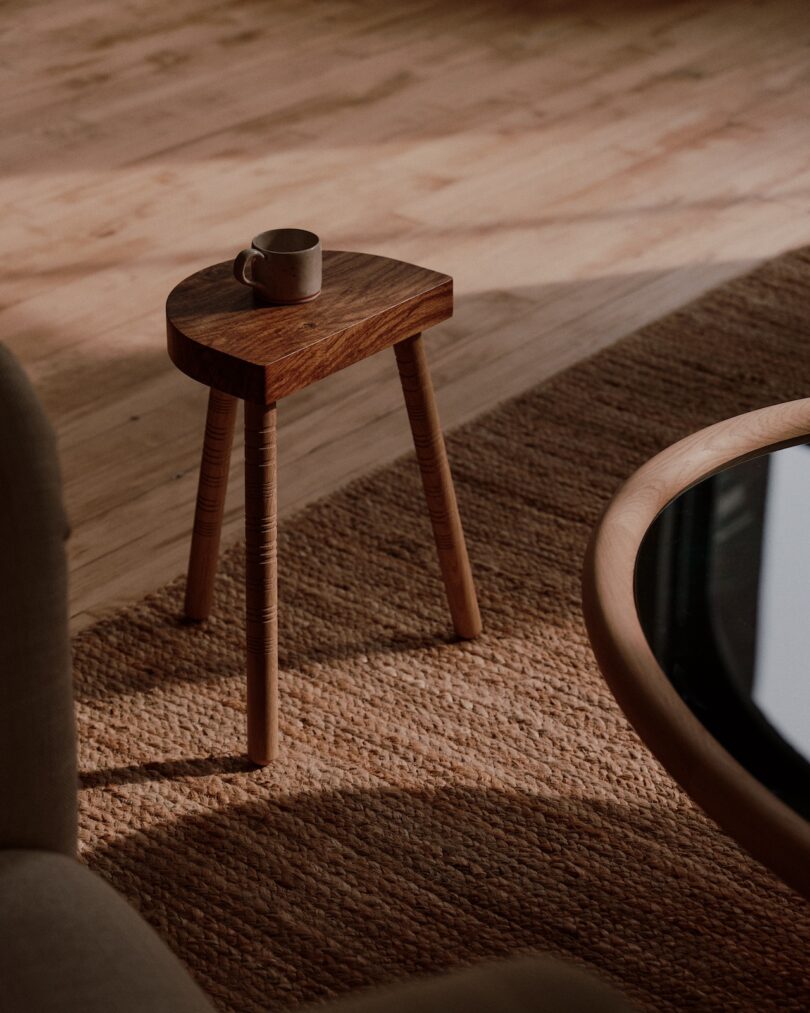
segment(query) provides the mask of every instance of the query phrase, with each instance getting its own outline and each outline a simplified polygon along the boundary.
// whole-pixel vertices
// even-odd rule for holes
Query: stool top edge
[[[453,316],[453,280],[449,275],[381,256],[340,251],[324,251],[324,287],[318,299],[298,305],[274,306],[255,302],[252,290],[233,279],[230,260],[209,266],[181,281],[170,293],[166,305],[168,347],[173,363],[193,378],[239,397],[267,402]]]

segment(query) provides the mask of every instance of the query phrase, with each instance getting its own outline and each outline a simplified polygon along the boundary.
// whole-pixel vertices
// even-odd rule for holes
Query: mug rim
[[[260,252],[277,256],[297,255],[315,250],[320,244],[320,237],[309,230],[294,228],[279,228],[266,230],[256,235],[251,242],[252,247]],[[279,250],[270,248],[273,239],[264,238],[276,236],[280,233],[294,233],[301,237],[303,242],[309,244],[293,250]]]

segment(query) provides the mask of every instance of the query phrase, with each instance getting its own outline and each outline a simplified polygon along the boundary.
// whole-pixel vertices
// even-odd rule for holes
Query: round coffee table
[[[714,425],[670,447],[638,470],[613,498],[592,536],[584,567],[583,607],[590,640],[601,669],[621,707],[649,748],[696,802],[754,856],[807,898],[810,893],[810,478],[810,398],[755,411]]]

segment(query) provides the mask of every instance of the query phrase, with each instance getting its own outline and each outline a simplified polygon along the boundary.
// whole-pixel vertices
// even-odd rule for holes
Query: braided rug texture
[[[284,523],[280,534],[281,758],[263,771],[248,768],[243,756],[245,728],[241,547],[222,560],[213,619],[198,628],[181,624],[182,579],[79,635],[74,642],[82,778],[81,843],[83,859],[124,893],[166,939],[224,1011],[284,1009],[363,986],[537,948],[587,965],[650,1010],[803,1010],[810,1009],[809,906],[751,859],[692,805],[631,730],[596,669],[581,618],[579,580],[584,547],[600,511],[623,478],[658,450],[710,422],[763,405],[807,395],[810,378],[810,252],[799,251],[725,286],[450,435],[449,449],[487,630],[477,642],[452,643],[417,469],[412,457],[356,482]]]

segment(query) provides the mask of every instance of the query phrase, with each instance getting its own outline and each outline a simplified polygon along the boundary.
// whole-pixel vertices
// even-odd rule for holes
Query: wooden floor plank
[[[318,230],[327,246],[395,256],[455,275],[457,315],[426,338],[444,422],[453,427],[738,272],[810,237],[810,79],[807,5],[793,0],[667,0],[654,4],[628,0],[557,0],[548,4],[411,0],[388,6],[365,0],[283,0],[276,3],[132,0],[125,5],[49,0],[0,8],[2,246],[0,250],[0,338],[23,359],[58,430],[72,530],[72,621],[77,628],[181,572],[186,561],[206,392],[174,370],[164,353],[163,304],[172,285],[198,267],[233,255],[255,232],[272,225],[297,225]],[[281,403],[279,414],[280,507],[282,515],[409,448],[393,357],[381,354]],[[226,541],[241,533],[241,440],[238,436],[224,526]]]

